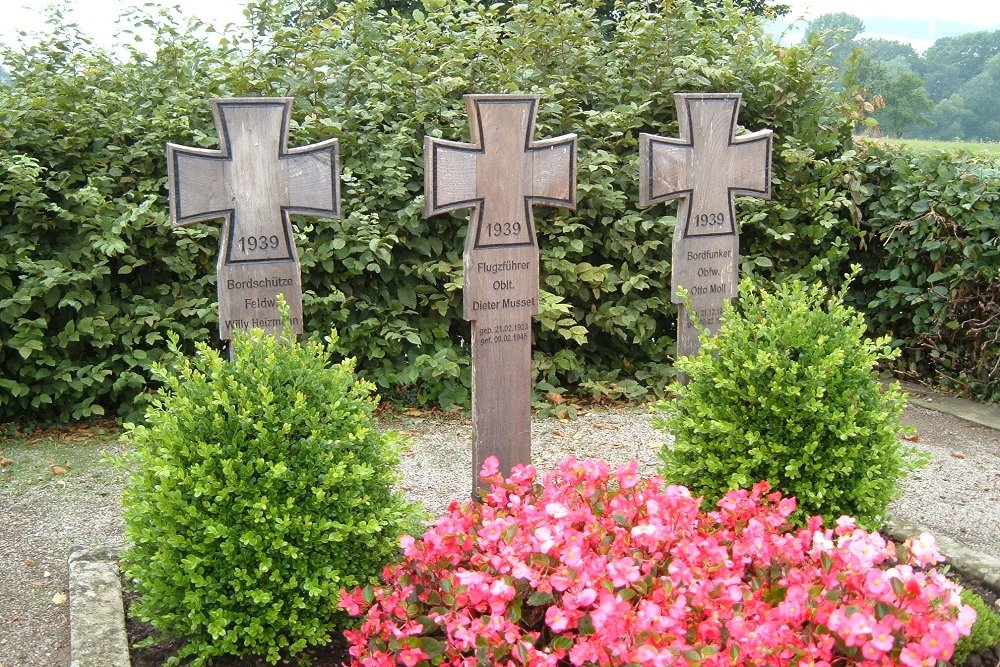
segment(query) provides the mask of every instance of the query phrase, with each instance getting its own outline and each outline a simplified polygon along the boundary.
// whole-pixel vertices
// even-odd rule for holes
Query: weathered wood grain
[[[680,199],[672,245],[672,300],[678,304],[677,356],[695,354],[699,348],[698,332],[692,325],[685,306],[677,295],[678,286],[686,288],[701,325],[713,334],[718,332],[723,301],[737,296],[739,261],[739,240],[734,201],[740,194],[770,199],[772,130],[762,130],[736,137],[735,131],[741,95],[737,94],[675,94],[681,138],[667,138],[649,134],[640,134],[640,205],[647,206],[673,199]]]
[[[425,216],[461,209],[472,209],[464,250],[464,317],[472,323],[473,409],[473,487],[478,487],[478,473],[486,457],[496,455],[505,474],[517,463],[530,463],[531,319],[538,312],[539,258],[532,207],[536,204],[572,208],[576,205],[576,134],[534,142],[532,137],[539,96],[469,95],[465,97],[471,130],[471,144],[425,137]]]
[[[301,272],[290,216],[296,214],[339,218],[340,210],[337,139],[332,139],[299,148],[287,149],[288,126],[293,98],[238,98],[212,100],[213,115],[220,140],[219,151],[167,144],[169,203],[173,227],[220,218],[223,226],[217,268],[217,289],[219,305],[219,337],[228,341],[236,329],[258,328],[271,332],[281,331],[281,320],[277,305],[277,295],[282,293],[289,306],[291,323],[296,334],[303,331]]]

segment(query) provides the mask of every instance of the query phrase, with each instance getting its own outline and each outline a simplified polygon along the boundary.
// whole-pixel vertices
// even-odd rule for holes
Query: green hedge
[[[373,12],[365,3],[344,3],[332,20],[292,23],[280,11],[257,12],[257,30],[268,39],[246,36],[212,47],[166,15],[154,19],[156,55],[113,59],[64,26],[53,25],[52,37],[27,51],[2,54],[15,83],[0,92],[0,207],[4,238],[13,240],[0,257],[1,419],[84,417],[107,409],[125,411],[150,380],[149,365],[164,354],[164,332],[176,330],[187,344],[213,339],[216,323],[214,268],[218,229],[210,223],[171,232],[166,215],[164,142],[217,147],[208,98],[233,95],[294,95],[292,146],[333,136],[341,138],[344,220],[297,220],[308,330],[340,330],[345,351],[362,359],[359,369],[388,394],[447,404],[469,399],[468,323],[461,319],[461,251],[467,215],[422,218],[423,136],[468,139],[462,95],[469,92],[533,92],[543,95],[536,137],[579,133],[579,206],[576,212],[538,211],[543,290],[534,346],[539,389],[562,387],[596,395],[641,395],[647,387],[662,387],[670,376],[675,312],[669,300],[669,246],[674,219],[667,208],[637,209],[637,137],[640,130],[677,135],[672,92],[738,90],[745,96],[740,121],[751,130],[771,126],[777,135],[773,201],[743,204],[747,267],[830,276],[842,268],[853,232],[846,193],[851,155],[844,150],[850,125],[809,48],[780,48],[764,37],[755,19],[732,7],[702,8],[682,2],[663,15],[631,9],[615,24],[595,18],[596,2],[562,3],[549,0],[502,9],[457,2],[406,19]]]
[[[899,376],[917,380],[931,379],[944,387],[994,401],[1000,400],[1000,185],[1000,167],[995,160],[947,152],[918,153],[898,147],[866,143],[861,148],[860,163],[864,243],[854,255],[865,269],[861,283],[851,292],[856,304],[867,312],[874,331],[891,333],[902,353],[894,366]]]
[[[868,234],[857,205],[872,198],[858,174],[850,134],[852,121],[812,46],[780,47],[763,34],[757,19],[732,6],[704,7],[680,1],[664,14],[643,12],[634,2],[616,23],[597,18],[598,2],[542,2],[486,7],[457,1],[403,18],[375,12],[365,2],[344,2],[330,20],[293,15],[290,2],[254,2],[255,30],[212,44],[167,14],[137,21],[153,30],[153,57],[122,40],[127,58],[102,53],[53,14],[50,37],[27,50],[0,52],[14,83],[0,89],[0,317],[0,420],[80,418],[109,411],[128,413],[150,382],[150,364],[165,354],[165,332],[176,331],[190,351],[199,340],[216,344],[215,267],[219,226],[207,223],[172,231],[167,216],[164,143],[218,147],[208,99],[218,96],[294,95],[290,146],[337,136],[341,141],[343,220],[296,219],[307,332],[341,331],[343,348],[387,397],[447,404],[466,402],[469,394],[468,323],[461,319],[461,256],[467,213],[423,219],[423,136],[469,139],[462,95],[471,92],[529,92],[543,95],[535,137],[579,134],[577,211],[537,209],[542,291],[535,335],[536,388],[543,392],[563,388],[595,396],[638,396],[661,389],[671,377],[676,312],[669,298],[669,249],[674,221],[672,207],[637,208],[637,136],[642,131],[677,136],[673,92],[741,91],[741,125],[775,130],[773,199],[741,201],[743,270],[773,277],[796,274],[835,284]]]

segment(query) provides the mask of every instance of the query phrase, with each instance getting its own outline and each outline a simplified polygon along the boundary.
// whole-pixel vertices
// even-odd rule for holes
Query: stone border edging
[[[972,549],[946,536],[938,536],[933,531],[918,524],[901,520],[891,519],[882,531],[894,541],[902,542],[908,537],[917,535],[925,532],[934,536],[941,554],[946,557],[948,564],[957,572],[978,581],[998,595],[1000,595],[1000,560],[990,555]]]
[[[109,549],[84,549],[74,546],[68,558],[68,584],[70,639],[70,667],[131,667],[125,623],[124,608],[117,561],[118,553]]]
[[[117,562],[118,554],[112,549],[85,551],[74,548],[69,557],[70,667],[130,667],[128,643],[125,627],[124,609]],[[939,548],[953,569],[961,574],[975,579],[1000,595],[1000,560],[969,548],[947,537],[936,537]],[[883,530],[890,539],[901,542],[910,536],[924,532],[933,533],[920,525],[899,520],[891,520]]]

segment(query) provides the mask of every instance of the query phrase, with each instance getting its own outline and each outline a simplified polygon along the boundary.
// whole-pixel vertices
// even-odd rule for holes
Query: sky
[[[920,52],[938,37],[979,30],[1000,29],[1000,2],[988,0],[822,0],[782,0],[793,8],[786,20],[809,19],[825,13],[844,12],[858,16],[866,25],[866,36],[876,36],[910,42]],[[118,16],[128,6],[145,4],[140,0],[67,0],[74,19],[84,31],[100,44],[112,45]],[[48,3],[41,0],[0,0],[0,43],[16,45],[18,30],[36,31],[43,25],[39,8]],[[197,17],[220,28],[230,22],[243,23],[242,10],[245,0],[153,0],[153,4],[168,6],[179,5],[183,14]],[[791,25],[787,39],[794,40],[801,23]]]
[[[786,19],[811,18],[827,13],[844,12],[859,17],[864,22],[866,30],[864,37],[881,37],[909,43],[918,51],[923,51],[938,38],[976,31],[1000,29],[1000,2],[987,0],[860,0],[782,0],[793,9]]]
[[[98,44],[110,46],[115,42],[114,35],[121,26],[116,24],[119,17],[127,7],[153,5],[166,7],[179,6],[182,15],[197,17],[221,30],[228,23],[244,23],[242,10],[246,0],[65,0],[70,9],[70,18],[81,26],[82,31],[94,39]],[[44,24],[42,8],[50,4],[49,0],[0,0],[0,42],[9,46],[17,45],[18,31],[38,31]]]

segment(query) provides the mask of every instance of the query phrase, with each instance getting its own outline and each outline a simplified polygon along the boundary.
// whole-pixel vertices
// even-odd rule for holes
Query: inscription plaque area
[[[472,326],[473,489],[479,487],[478,474],[486,457],[496,456],[505,475],[518,463],[530,463],[531,319],[538,312],[539,260],[532,208],[534,204],[571,208],[576,205],[576,135],[571,134],[536,142],[531,141],[540,96],[466,95],[465,100],[471,128],[471,144],[425,137],[425,217],[465,208],[472,209],[464,250],[463,314]]]
[[[302,333],[302,293],[300,264],[292,232],[291,213],[339,218],[338,140],[332,139],[298,148],[286,148],[292,98],[238,98],[211,100],[213,114],[221,146],[219,150],[193,148],[167,143],[170,216],[173,227],[214,219],[223,219],[217,270],[217,289],[219,305],[219,333],[221,340],[230,340],[235,329],[259,328],[275,334],[282,326],[276,295],[284,294],[295,333]]]
[[[671,199],[680,199],[672,246],[672,299],[678,306],[677,356],[696,354],[699,348],[698,331],[691,325],[686,308],[677,295],[677,287],[685,287],[702,325],[714,334],[718,332],[723,301],[736,297],[738,284],[739,242],[734,203],[735,195],[747,195],[770,199],[772,130],[766,129],[736,137],[735,132],[741,96],[737,94],[674,94],[681,135],[679,139],[640,133],[640,205],[647,206]]]

